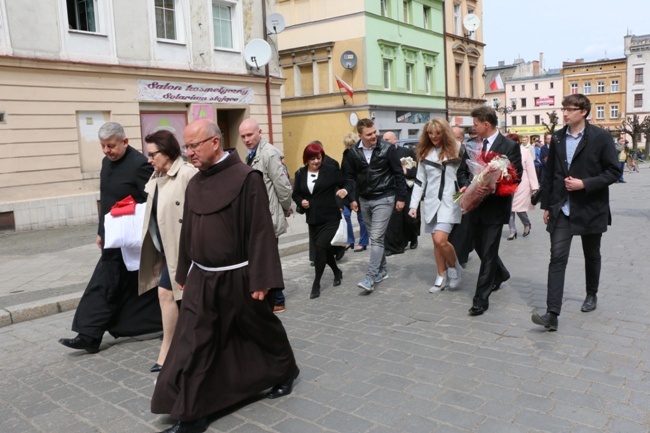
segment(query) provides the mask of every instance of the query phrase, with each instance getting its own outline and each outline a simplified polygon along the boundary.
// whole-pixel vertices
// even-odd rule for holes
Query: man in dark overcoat
[[[581,308],[581,312],[590,312],[596,309],[601,266],[600,248],[602,235],[611,223],[608,186],[620,179],[621,174],[614,143],[610,133],[589,123],[586,119],[590,112],[591,104],[588,98],[581,94],[573,94],[565,97],[562,103],[565,127],[554,133],[551,141],[542,188],[541,207],[544,211],[543,218],[551,238],[551,255],[548,270],[547,295],[547,311],[544,315],[532,314],[532,321],[551,331],[557,330],[563,295],[566,268],[573,236],[581,236],[585,264],[586,298]]]
[[[70,348],[84,350],[90,353],[97,353],[105,331],[116,337],[123,336],[133,336],[162,331],[161,315],[156,290],[138,297],[138,271],[127,271],[120,248],[104,248],[104,217],[110,211],[114,204],[130,195],[139,203],[147,202],[144,187],[153,172],[153,168],[142,154],[128,144],[128,139],[122,126],[114,122],[107,122],[99,129],[98,133],[104,157],[100,174],[100,213],[96,242],[101,251],[101,256],[76,310],[71,329],[79,334],[75,338],[61,338],[58,342]]]
[[[236,152],[225,153],[221,146],[221,131],[215,123],[205,118],[189,124],[183,134],[189,162],[200,169],[187,185],[176,280],[184,291],[177,326],[167,358],[158,377],[151,405],[152,413],[169,413],[177,422],[163,433],[200,433],[207,429],[210,415],[239,403],[270,388],[267,397],[274,398],[289,395],[299,372],[285,329],[273,311],[275,292],[284,288],[281,264],[265,185],[261,173],[243,163]]]

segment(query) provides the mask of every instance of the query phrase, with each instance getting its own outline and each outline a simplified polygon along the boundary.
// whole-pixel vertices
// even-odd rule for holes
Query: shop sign
[[[555,105],[555,98],[556,97],[553,96],[549,97],[535,97],[535,105],[536,107],[545,106],[551,106]]]
[[[172,102],[195,103],[214,103],[237,104],[252,104],[254,94],[252,87],[246,87],[226,86],[215,84],[209,84],[178,82],[170,81],[138,80],[138,101]]]

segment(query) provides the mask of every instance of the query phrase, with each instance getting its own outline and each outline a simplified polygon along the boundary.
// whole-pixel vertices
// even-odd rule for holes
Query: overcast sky
[[[650,0],[483,0],[483,31],[485,46],[485,66],[496,66],[501,59],[507,64],[512,64],[515,58],[521,58],[527,61],[538,60],[540,51],[544,53],[544,69],[560,68],[563,61],[574,61],[579,58],[589,61],[607,58],[612,59],[624,57],[624,36],[629,33],[637,36],[650,34]]]

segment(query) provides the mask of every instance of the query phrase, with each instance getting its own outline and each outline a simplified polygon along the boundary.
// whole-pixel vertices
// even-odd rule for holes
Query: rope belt
[[[247,261],[232,265],[219,267],[208,267],[200,264],[196,262],[192,261],[192,266],[191,264],[190,270],[195,264],[199,268],[207,272],[219,272],[228,271],[241,268],[246,266],[250,263]]]

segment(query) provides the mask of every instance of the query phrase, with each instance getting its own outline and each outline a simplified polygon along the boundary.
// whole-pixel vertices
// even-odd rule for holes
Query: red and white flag
[[[503,82],[500,74],[499,74],[490,82],[489,87],[491,91],[503,90],[504,88],[504,84]]]
[[[354,93],[353,88],[335,74],[336,81],[339,89],[343,89],[346,91],[350,98],[352,98]]]

